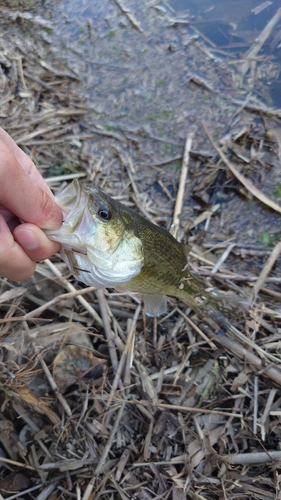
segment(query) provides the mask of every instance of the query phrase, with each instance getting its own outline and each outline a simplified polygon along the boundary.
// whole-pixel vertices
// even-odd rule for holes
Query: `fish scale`
[[[108,196],[99,189],[82,184],[75,180],[57,195],[57,202],[61,207],[64,214],[64,222],[59,230],[45,230],[49,238],[61,244],[61,255],[75,277],[86,284],[102,288],[107,287],[122,291],[139,293],[144,303],[145,312],[151,316],[157,316],[166,312],[166,295],[186,300],[190,307],[203,319],[209,317],[224,329],[237,333],[237,331],[223,314],[224,304],[222,299],[205,290],[204,286],[189,272],[186,247],[180,243],[166,230],[153,224],[129,208]]]

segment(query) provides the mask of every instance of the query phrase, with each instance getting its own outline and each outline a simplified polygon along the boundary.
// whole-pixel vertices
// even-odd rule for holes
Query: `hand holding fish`
[[[165,313],[167,309],[166,295],[184,299],[202,318],[206,313],[220,325],[231,331],[233,325],[219,312],[220,308],[213,308],[214,299],[189,272],[185,247],[176,241],[168,231],[153,224],[99,190],[74,181],[58,195],[57,202],[33,163],[5,132],[0,128],[0,275],[19,281],[26,279],[32,275],[35,269],[35,262],[49,257],[61,247],[61,255],[76,278],[88,285],[93,285],[99,288],[114,288],[121,291],[137,292],[141,295],[147,315],[153,316]]]
[[[35,262],[49,257],[59,249],[59,244],[49,240],[41,229],[58,229],[62,222],[62,214],[55,202],[51,191],[29,157],[22,151],[5,131],[0,128],[0,275],[16,281],[20,281],[29,278],[35,271]]]

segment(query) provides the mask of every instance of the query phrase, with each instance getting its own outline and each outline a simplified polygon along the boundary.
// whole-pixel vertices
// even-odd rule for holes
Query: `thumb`
[[[0,196],[1,204],[23,221],[32,223],[41,228],[48,229],[55,229],[60,227],[62,223],[62,214],[61,210],[56,204],[53,195],[44,191],[21,166],[5,144],[1,142],[0,147]]]

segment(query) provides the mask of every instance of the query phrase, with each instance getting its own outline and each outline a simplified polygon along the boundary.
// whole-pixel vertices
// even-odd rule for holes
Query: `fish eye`
[[[98,209],[98,216],[102,219],[107,221],[111,219],[112,218],[112,214],[110,210],[106,207],[105,207]]]

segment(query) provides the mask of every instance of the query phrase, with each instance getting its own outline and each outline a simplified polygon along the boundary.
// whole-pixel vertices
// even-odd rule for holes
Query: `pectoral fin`
[[[155,316],[159,316],[166,313],[167,311],[167,299],[166,295],[150,294],[141,294],[141,298],[144,303],[144,310],[146,315],[149,316],[153,317]]]

